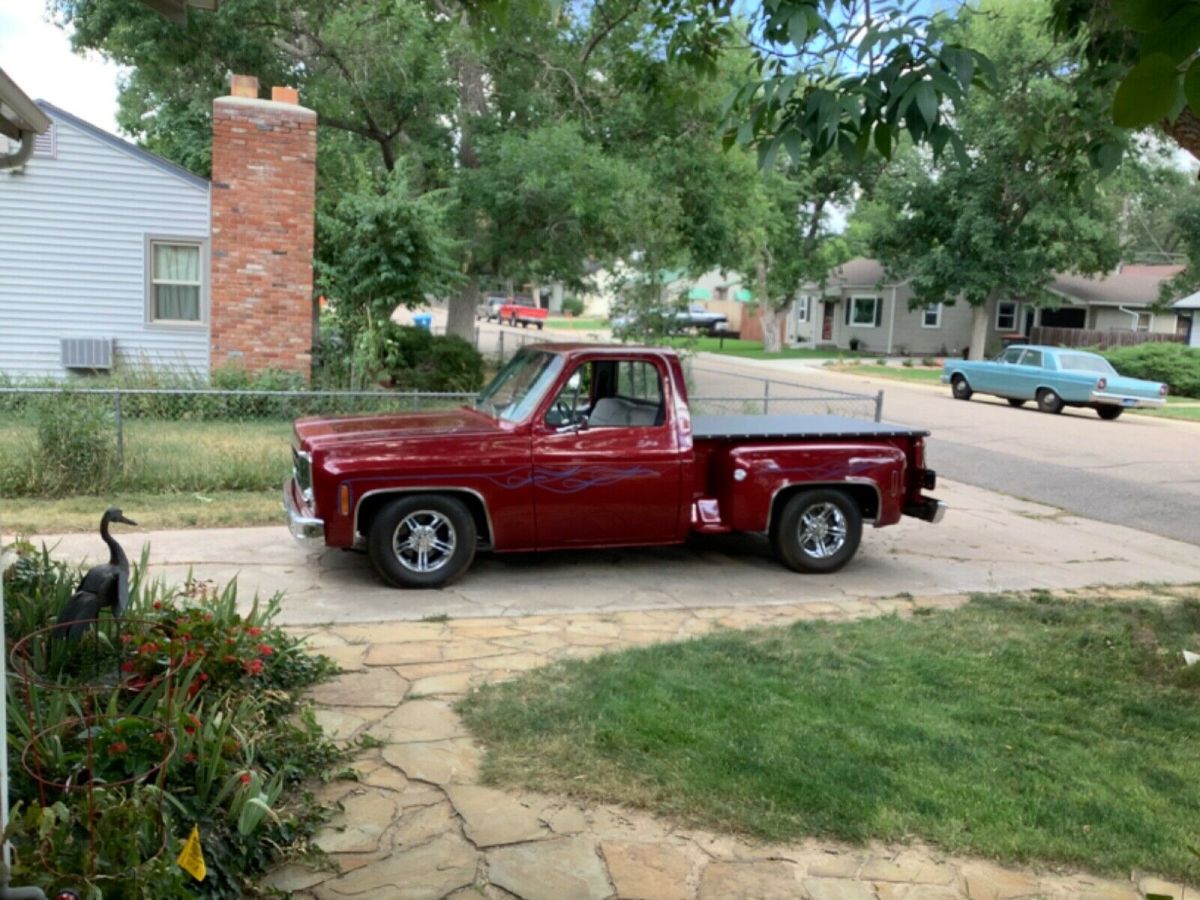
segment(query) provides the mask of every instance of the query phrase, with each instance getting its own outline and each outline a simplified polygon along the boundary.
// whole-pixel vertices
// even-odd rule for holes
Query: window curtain
[[[154,249],[153,274],[155,297],[155,319],[186,321],[200,321],[200,247],[194,246],[155,244]]]

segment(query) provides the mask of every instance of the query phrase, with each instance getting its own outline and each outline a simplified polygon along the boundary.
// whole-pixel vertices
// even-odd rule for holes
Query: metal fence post
[[[498,347],[498,351],[499,363],[502,365],[504,361],[504,337],[505,333],[502,328],[499,330]]]
[[[113,407],[115,424],[116,440],[116,450],[118,467],[123,470],[124,466],[123,416],[122,415],[121,392],[118,388],[113,390]]]
[[[882,418],[882,412],[884,395],[884,391],[882,389],[877,392],[875,399],[875,421],[880,422]]]
[[[763,413],[764,415],[768,414],[769,408],[769,399],[770,379],[764,381],[763,398]]]

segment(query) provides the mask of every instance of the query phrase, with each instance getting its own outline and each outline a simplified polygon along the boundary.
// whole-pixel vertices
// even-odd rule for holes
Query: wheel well
[[[773,532],[782,515],[784,505],[796,494],[815,489],[831,489],[840,491],[850,496],[855,502],[864,520],[875,520],[879,513],[879,492],[873,485],[860,483],[835,482],[816,484],[807,483],[789,486],[779,491],[774,497],[770,511],[769,532]]]
[[[479,545],[490,546],[492,542],[490,523],[483,500],[476,494],[469,491],[449,489],[385,491],[369,495],[360,501],[356,514],[356,531],[365,536],[369,533],[372,523],[381,510],[391,502],[405,496],[421,494],[453,497],[463,503],[471,513],[475,522]]]
[[[952,373],[950,381],[953,383],[960,380],[969,382],[965,375],[962,372],[956,371]]]

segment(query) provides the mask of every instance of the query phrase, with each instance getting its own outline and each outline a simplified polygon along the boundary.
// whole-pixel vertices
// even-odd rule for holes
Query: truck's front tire
[[[463,574],[472,562],[476,550],[477,532],[473,515],[459,500],[448,496],[420,494],[402,497],[390,503],[376,515],[369,531],[367,542],[369,556],[380,577],[392,586],[406,588],[436,588],[446,585]]]
[[[772,539],[776,553],[788,567],[800,572],[831,573],[843,567],[856,554],[862,535],[862,514],[854,499],[842,491],[834,489],[814,489],[795,494],[785,504],[777,525],[773,530]]]

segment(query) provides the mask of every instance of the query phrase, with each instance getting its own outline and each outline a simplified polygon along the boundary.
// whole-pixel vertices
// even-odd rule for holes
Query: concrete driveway
[[[764,540],[753,536],[707,538],[676,548],[481,556],[463,579],[442,591],[398,591],[381,585],[364,555],[333,550],[308,554],[291,540],[282,524],[277,527],[129,533],[122,541],[134,560],[143,542],[150,543],[152,573],[182,582],[190,568],[197,578],[223,583],[237,576],[246,602],[255,593],[287,592],[281,622],[288,624],[342,623],[414,619],[445,614],[455,618],[559,612],[808,603],[891,596],[904,592],[923,596],[1012,589],[1076,588],[1098,583],[1189,582],[1200,578],[1194,545],[1077,517],[1053,508],[955,482],[943,482],[936,494],[952,506],[942,524],[932,525],[909,519],[888,529],[867,529],[857,558],[841,572],[829,576],[797,575],[775,563]],[[104,549],[95,534],[44,537],[60,557],[99,559]]]

